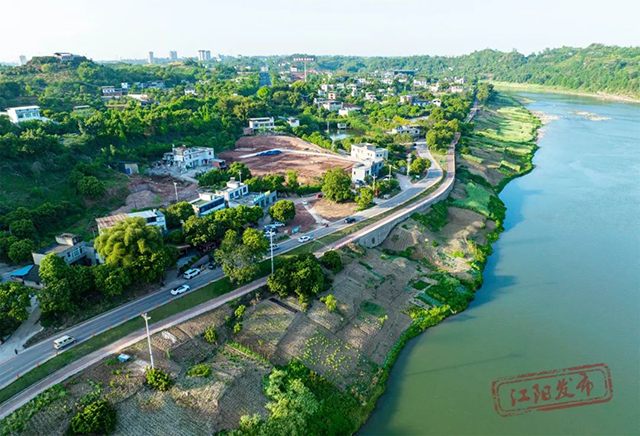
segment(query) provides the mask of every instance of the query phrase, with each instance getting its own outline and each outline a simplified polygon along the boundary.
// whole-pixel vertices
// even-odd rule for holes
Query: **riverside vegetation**
[[[452,196],[397,226],[379,248],[368,249],[352,244],[317,261],[305,256],[294,257],[286,266],[296,279],[290,283],[276,281],[283,305],[273,303],[266,291],[240,299],[167,331],[174,337],[158,334],[152,338],[156,365],[167,373],[165,392],[153,391],[146,383],[149,376],[130,363],[112,365],[98,364],[63,384],[65,395],[51,401],[46,419],[38,419],[39,409],[24,415],[23,408],[3,421],[2,425],[19,420],[6,434],[22,431],[26,434],[62,433],[74,415],[85,410],[72,405],[92,386],[85,380],[102,383],[101,399],[108,399],[117,409],[116,435],[161,425],[166,432],[181,431],[190,434],[269,435],[352,434],[364,423],[384,390],[388,374],[405,343],[426,329],[465,309],[482,283],[482,270],[501,231],[506,208],[497,195],[508,181],[531,170],[538,120],[511,97],[492,93],[457,146],[457,174]],[[137,360],[149,359],[145,342],[126,350]],[[307,282],[305,276],[319,273],[323,280]],[[331,301],[331,310],[324,301]]]

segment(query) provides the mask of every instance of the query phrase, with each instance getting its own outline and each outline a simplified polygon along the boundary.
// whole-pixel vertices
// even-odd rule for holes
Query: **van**
[[[53,341],[54,345],[54,348],[57,350],[62,348],[70,344],[75,342],[75,340],[73,337],[66,335],[63,336]]]
[[[200,274],[200,270],[196,268],[192,268],[184,272],[183,277],[186,279],[190,279]]]

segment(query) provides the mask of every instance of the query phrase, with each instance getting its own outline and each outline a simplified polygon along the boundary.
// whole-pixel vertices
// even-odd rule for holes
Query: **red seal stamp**
[[[492,383],[492,393],[496,412],[504,417],[522,414],[535,411],[545,411],[607,402],[611,400],[613,392],[610,370],[606,364],[595,364],[550,371],[500,378]]]

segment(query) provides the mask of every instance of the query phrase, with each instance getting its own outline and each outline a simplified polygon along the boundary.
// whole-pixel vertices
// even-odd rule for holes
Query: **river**
[[[533,172],[509,183],[499,195],[508,207],[504,230],[484,271],[485,281],[469,308],[407,343],[389,377],[387,390],[359,435],[597,435],[640,434],[640,106],[565,95],[517,93],[527,99],[527,108],[557,117],[542,128]],[[499,416],[494,409],[490,385],[498,378],[598,363],[610,366],[614,397],[606,403],[506,417]]]

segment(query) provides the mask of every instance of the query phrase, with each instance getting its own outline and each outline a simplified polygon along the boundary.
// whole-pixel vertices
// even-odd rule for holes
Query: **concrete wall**
[[[356,239],[356,242],[368,248],[372,248],[378,246],[385,240],[396,225],[410,217],[411,214],[418,212],[423,212],[428,209],[431,205],[447,198],[454,186],[455,177],[447,178],[438,191],[443,190],[435,196],[416,203],[408,207],[397,217],[362,236]]]

